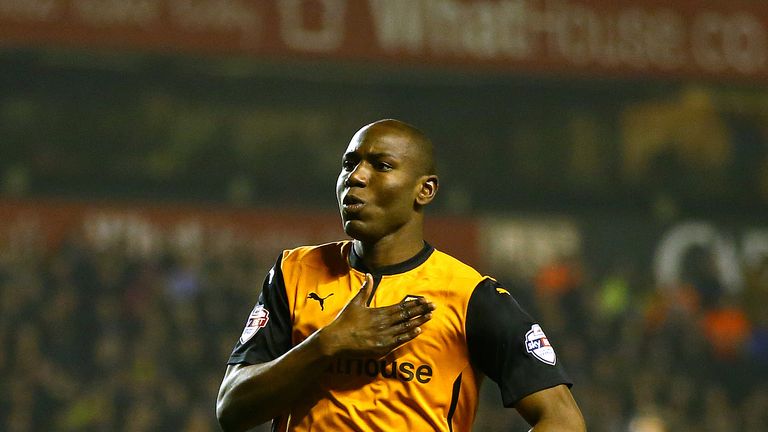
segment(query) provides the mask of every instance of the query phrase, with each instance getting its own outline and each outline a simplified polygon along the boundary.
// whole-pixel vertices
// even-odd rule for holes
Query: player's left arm
[[[522,417],[533,427],[533,431],[573,431],[580,432],[585,430],[584,419],[570,391],[571,382],[541,326],[523,310],[508,290],[492,279],[485,279],[476,286],[468,303],[466,323],[467,341],[473,365],[499,385],[504,406],[516,408]]]
[[[556,431],[568,431],[581,432],[586,431],[586,426],[582,415],[567,385],[560,385],[533,393],[521,399],[514,407],[528,423],[534,426],[531,430],[535,432]]]

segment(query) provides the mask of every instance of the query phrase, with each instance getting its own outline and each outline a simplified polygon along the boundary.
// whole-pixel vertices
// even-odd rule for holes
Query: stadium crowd
[[[0,384],[0,430],[11,432],[38,431],[215,431],[214,401],[228,355],[257,296],[264,275],[275,257],[257,255],[246,243],[223,246],[210,239],[201,248],[187,249],[169,245],[154,254],[137,255],[119,242],[106,246],[95,244],[79,233],[74,233],[52,250],[33,234],[0,245]],[[621,266],[610,269],[589,268],[578,256],[543,266],[534,279],[518,280],[512,275],[498,274],[540,320],[576,384],[573,390],[592,431],[768,431],[768,285],[768,261],[746,275],[746,287],[736,295],[725,294],[707,269],[706,259],[677,287],[654,287],[641,272]],[[475,430],[507,430],[511,421],[519,431],[527,428],[512,412],[497,407],[492,383],[487,382]]]

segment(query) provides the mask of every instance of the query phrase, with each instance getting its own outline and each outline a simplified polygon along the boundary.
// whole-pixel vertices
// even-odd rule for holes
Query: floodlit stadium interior
[[[441,190],[427,212],[427,241],[499,280],[541,322],[574,384],[572,390],[591,432],[768,431],[768,4],[758,1],[713,2],[688,0],[663,7],[654,0],[501,0],[495,1],[215,0],[0,0],[0,346],[0,431],[216,431],[215,399],[230,353],[272,264],[283,249],[344,238],[334,193],[343,151],[356,129],[380,118],[397,118],[419,127],[434,141]],[[485,380],[474,431],[529,430],[515,410],[503,408],[497,386]]]

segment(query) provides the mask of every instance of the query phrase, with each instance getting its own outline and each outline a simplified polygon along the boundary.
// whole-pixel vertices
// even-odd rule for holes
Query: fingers
[[[410,332],[399,334],[394,337],[394,341],[392,349],[388,352],[391,352],[408,342],[416,338],[422,331],[418,328]]]
[[[426,313],[428,314],[401,323],[394,327],[390,336],[393,340],[393,345],[392,350],[416,338],[422,331],[421,326],[427,322],[432,318],[431,313]]]
[[[389,314],[388,320],[389,324],[388,329],[381,335],[393,342],[392,350],[404,344],[417,337],[422,331],[421,326],[425,324],[432,319],[432,312],[435,308],[434,304],[422,299],[402,303],[385,308]]]
[[[396,334],[401,334],[410,333],[415,331],[417,335],[421,331],[420,326],[431,320],[432,316],[431,312],[426,314],[418,317],[401,323],[394,327]]]
[[[387,324],[393,325],[411,320],[428,314],[435,309],[435,305],[422,298],[420,299],[404,302],[394,305],[381,308],[381,312],[386,318]]]
[[[374,285],[373,277],[370,273],[366,273],[365,280],[363,284],[358,292],[352,300],[352,301],[361,305],[365,306],[372,293]]]

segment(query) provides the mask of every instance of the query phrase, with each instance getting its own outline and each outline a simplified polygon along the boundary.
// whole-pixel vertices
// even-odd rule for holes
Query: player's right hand
[[[417,337],[421,332],[421,326],[431,319],[435,305],[424,298],[420,298],[384,307],[373,308],[365,306],[373,291],[374,281],[371,274],[366,274],[366,279],[359,291],[345,306],[333,322],[319,331],[324,353],[330,356],[370,357],[382,358],[400,346]]]

